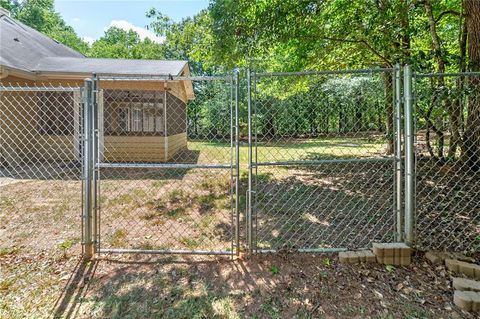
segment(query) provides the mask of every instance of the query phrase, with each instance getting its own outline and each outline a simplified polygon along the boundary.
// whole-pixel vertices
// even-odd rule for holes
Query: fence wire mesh
[[[310,250],[365,247],[374,241],[400,240],[404,191],[400,174],[399,125],[395,120],[399,107],[395,101],[394,69],[350,72],[251,74],[252,103],[249,116],[246,95],[237,109],[232,77],[199,77],[156,82],[155,86],[141,84],[155,80],[99,79],[95,93],[98,109],[97,142],[95,174],[97,181],[96,244],[103,250],[126,250],[198,252],[233,252],[238,245],[239,236],[256,251],[289,249]],[[32,86],[2,83],[0,89],[0,248],[37,252],[41,249],[59,254],[79,248],[83,240],[81,230],[84,150],[83,87],[54,86],[49,84]],[[463,251],[480,251],[480,84],[480,74],[416,74],[414,80],[416,140],[415,243],[418,248]],[[238,213],[247,211],[245,233],[238,233]],[[181,83],[190,83],[195,96],[193,100],[182,95]]]
[[[54,86],[47,84],[42,86],[30,87],[24,84],[3,82],[0,87],[0,250],[8,252],[20,252],[24,254],[36,254],[42,251],[47,251],[54,256],[65,253],[71,249],[79,252],[81,246],[82,174],[81,150],[82,144],[82,122],[81,117],[82,102],[81,87]]]
[[[252,171],[253,180],[252,191],[253,244],[256,251],[290,249],[305,250],[366,247],[373,241],[391,241],[395,239],[396,212],[395,180],[396,176],[394,106],[394,73],[391,69],[375,71],[309,74],[305,73],[252,75],[254,89],[252,117],[253,150]]]
[[[126,250],[170,252],[215,252],[232,253],[235,232],[234,221],[235,186],[234,177],[236,162],[233,125],[234,120],[233,78],[226,77],[204,79],[198,77],[193,80],[184,77],[181,81],[164,81],[157,84],[154,89],[127,89],[135,86],[133,82],[121,85],[122,89],[112,88],[113,79],[103,81],[100,77],[98,100],[100,115],[103,109],[105,127],[99,127],[99,152],[99,195],[100,251]],[[194,99],[189,99],[185,94],[184,87],[191,86],[195,95]]]
[[[416,128],[415,150],[416,156],[416,242],[419,248],[478,252],[480,248],[480,74],[416,74],[414,83]]]

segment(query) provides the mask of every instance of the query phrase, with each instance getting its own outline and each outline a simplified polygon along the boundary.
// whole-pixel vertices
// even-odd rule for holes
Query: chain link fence
[[[283,250],[322,251],[368,247],[373,242],[401,241],[408,239],[409,209],[415,212],[413,242],[418,248],[474,252],[480,249],[480,203],[479,193],[480,107],[480,74],[413,74],[415,156],[414,187],[409,190],[405,159],[407,138],[403,138],[399,68],[333,72],[250,73],[245,88],[249,93],[239,97],[239,76],[171,78],[135,78],[95,77],[90,92],[93,104],[84,103],[88,97],[83,83],[71,86],[0,84],[0,249],[21,249],[28,253],[43,250],[58,253],[81,247],[85,229],[92,229],[84,235],[98,252],[235,253],[243,242],[252,253]],[[193,96],[184,96],[185,85],[190,86]],[[91,159],[92,172],[85,170]]]
[[[55,86],[48,84],[32,87],[25,84],[1,83],[0,88],[0,247],[2,252],[19,252],[28,255],[46,251],[55,256],[62,254],[71,249],[76,249],[80,252],[82,237],[81,227],[82,195],[82,161],[81,157],[82,139],[82,87]]]
[[[283,250],[317,251],[368,247],[373,241],[390,242],[398,238],[396,224],[400,211],[397,205],[397,178],[401,178],[397,165],[400,161],[400,150],[396,141],[399,137],[395,115],[399,116],[400,109],[396,98],[395,83],[399,83],[392,68],[362,71],[253,74],[251,79],[253,107],[251,111],[252,155],[251,214],[253,250],[258,252]]]
[[[464,73],[462,74],[414,74],[415,109],[416,197],[416,243],[419,248],[474,252],[480,251],[480,73]]]

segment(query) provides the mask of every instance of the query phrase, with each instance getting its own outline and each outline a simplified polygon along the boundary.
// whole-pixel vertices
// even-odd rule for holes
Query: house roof
[[[12,18],[2,10],[0,14],[0,66],[6,67],[35,74],[44,73],[73,74],[89,74],[93,73],[115,75],[149,75],[153,76],[170,75],[181,75],[188,63],[187,61],[156,60],[105,59],[88,58],[79,53]]]
[[[84,58],[83,55],[54,40],[18,21],[11,18],[2,11],[0,14],[0,64],[9,67],[25,71],[32,71],[32,68],[37,64],[40,59],[51,56],[78,58]]]

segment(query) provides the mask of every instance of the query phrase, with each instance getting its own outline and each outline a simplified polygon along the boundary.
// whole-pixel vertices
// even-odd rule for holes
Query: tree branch
[[[435,20],[435,23],[438,23],[444,16],[449,14],[459,16],[461,16],[459,17],[463,16],[461,13],[454,10],[448,10],[446,11],[445,11],[441,13],[440,14]]]

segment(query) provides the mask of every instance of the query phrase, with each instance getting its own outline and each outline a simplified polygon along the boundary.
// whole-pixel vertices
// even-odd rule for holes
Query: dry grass
[[[451,303],[448,274],[429,268],[419,258],[412,267],[396,269],[393,273],[378,265],[372,268],[338,265],[333,256],[260,256],[250,260],[194,259],[163,258],[152,260],[146,257],[128,256],[120,260],[115,255],[87,265],[78,262],[81,251],[80,241],[81,182],[69,179],[25,180],[0,184],[0,318],[43,318],[52,316],[90,318],[140,318],[155,317],[176,318],[207,317],[230,318],[246,317],[271,318],[297,317],[301,318],[369,316],[383,318],[410,317],[469,316],[458,311]],[[259,189],[257,238],[260,246],[266,248],[301,245],[328,247],[348,243],[366,245],[373,240],[389,240],[393,229],[393,215],[378,214],[389,210],[392,178],[389,168],[381,165],[367,168],[342,166],[315,168],[265,168],[260,170],[257,179]],[[102,171],[101,192],[101,240],[103,248],[184,249],[231,249],[232,228],[231,223],[230,170],[197,170],[154,170]],[[287,147],[287,154],[296,154],[297,158],[335,158],[361,152],[360,143],[372,151],[365,156],[381,153],[382,142],[366,139],[355,142],[333,139],[322,144],[308,141]],[[198,158],[212,162],[229,157],[228,145],[195,143],[192,148],[207,148]],[[246,174],[242,169],[240,197],[240,211],[245,211]],[[263,160],[273,160],[281,148],[273,145],[268,152],[260,152]],[[381,292],[384,298],[378,300],[373,290]],[[402,283],[406,291],[399,293],[396,289]],[[241,149],[241,158],[245,157],[245,148]]]

